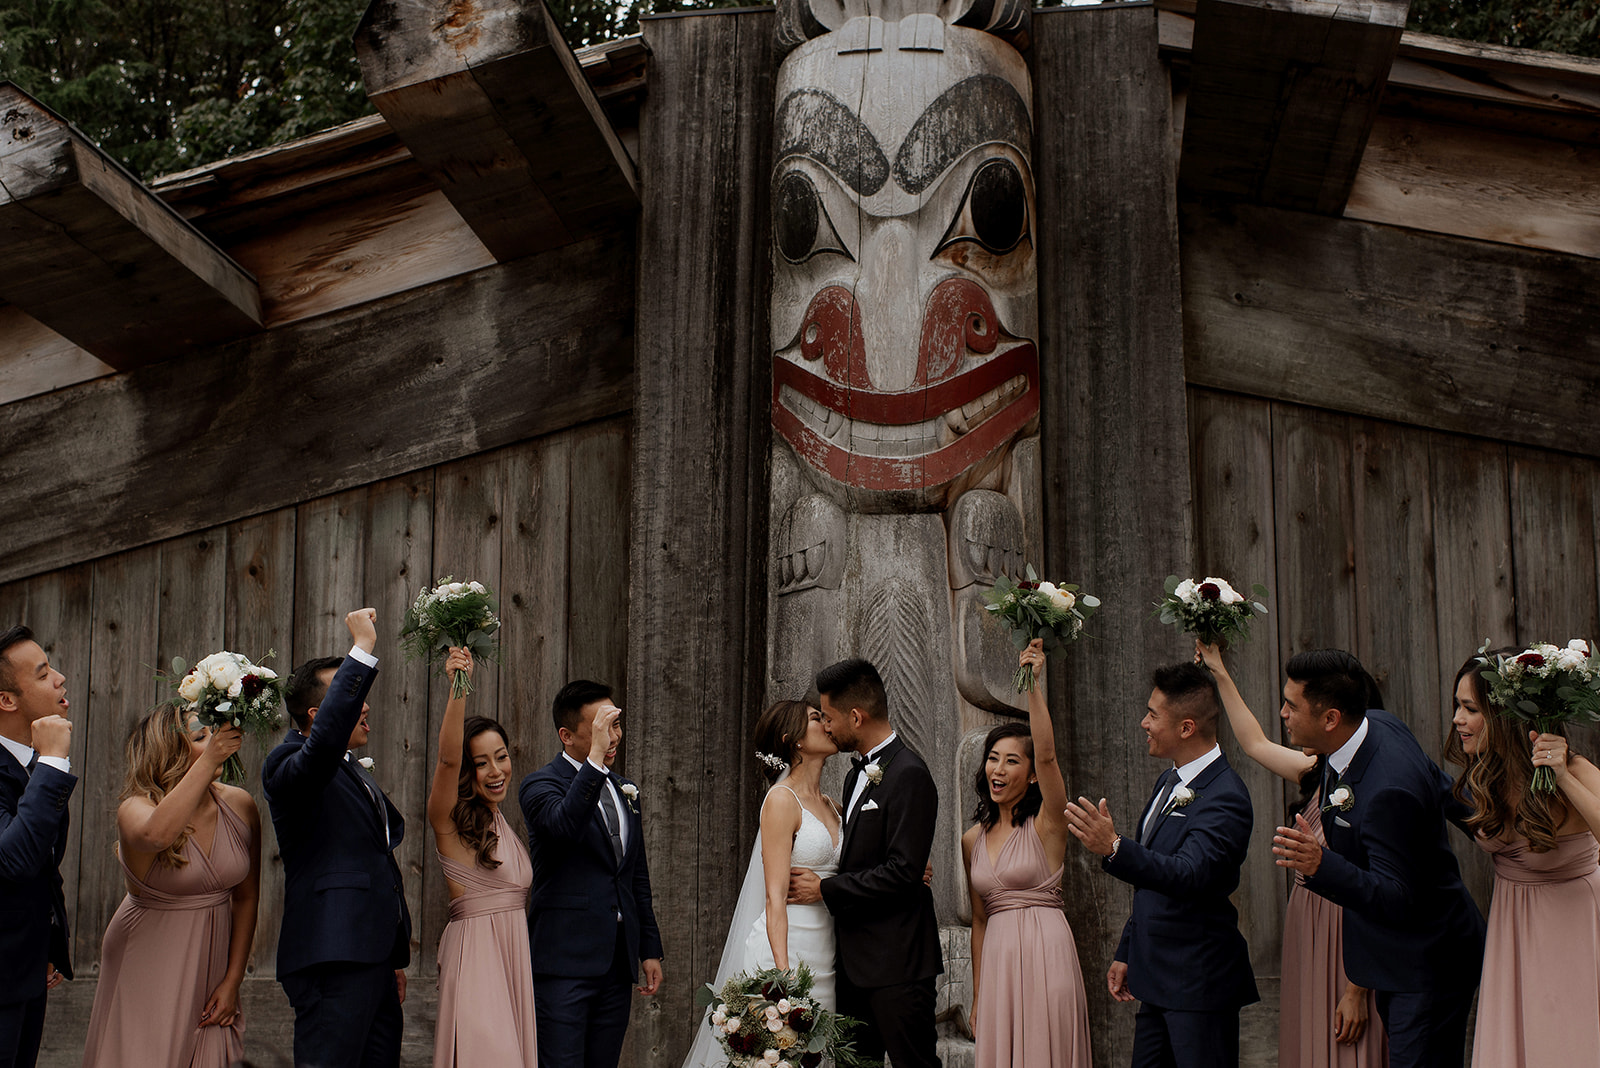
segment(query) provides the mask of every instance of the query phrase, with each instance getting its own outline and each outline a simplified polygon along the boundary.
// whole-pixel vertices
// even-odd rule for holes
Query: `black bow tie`
[[[853,769],[859,771],[864,768],[867,763],[869,758],[863,755],[857,754],[850,758]]]

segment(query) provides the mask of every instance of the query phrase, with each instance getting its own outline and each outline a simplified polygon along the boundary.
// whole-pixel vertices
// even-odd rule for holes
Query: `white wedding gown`
[[[713,986],[719,989],[730,976],[776,966],[768,937],[764,904],[765,895],[761,853],[761,840],[759,832]],[[811,995],[824,1009],[837,1009],[834,922],[824,903],[806,905],[790,904],[786,906],[788,925],[787,948],[790,968],[806,963],[814,979]],[[793,841],[791,866],[808,868],[824,879],[837,873],[843,833],[841,824],[840,843],[835,843],[824,822],[801,805],[801,822]],[[709,1068],[726,1064],[727,1059],[711,1028],[702,1020],[683,1068]]]

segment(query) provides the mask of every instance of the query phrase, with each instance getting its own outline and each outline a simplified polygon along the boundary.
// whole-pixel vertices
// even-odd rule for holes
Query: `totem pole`
[[[863,655],[880,667],[897,727],[933,770],[941,790],[935,890],[943,923],[965,919],[958,835],[973,802],[970,771],[961,767],[964,736],[1026,709],[1012,685],[1017,653],[984,613],[980,595],[999,577],[1040,559],[1039,374],[1030,78],[1021,54],[1031,9],[1016,0],[778,0],[779,67],[772,178],[773,282],[772,296],[773,422],[769,691],[774,697],[806,694],[816,668],[844,656]]]

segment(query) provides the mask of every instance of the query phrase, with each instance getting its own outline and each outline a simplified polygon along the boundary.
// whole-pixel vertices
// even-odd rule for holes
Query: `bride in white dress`
[[[820,792],[820,779],[825,760],[839,751],[822,726],[822,713],[800,701],[779,701],[759,717],[754,733],[757,753],[772,784],[762,804],[760,829],[713,985],[718,989],[731,975],[773,967],[792,969],[805,962],[814,977],[812,995],[825,1009],[836,1009],[834,926],[825,904],[786,904],[791,867],[807,867],[823,879],[837,872],[843,826],[837,805]],[[726,1057],[711,1028],[702,1023],[683,1068],[705,1068],[726,1063]]]

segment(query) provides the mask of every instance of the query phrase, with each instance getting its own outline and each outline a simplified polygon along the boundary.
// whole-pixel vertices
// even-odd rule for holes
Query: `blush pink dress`
[[[1031,817],[1011,833],[993,864],[990,860],[986,832],[978,837],[972,856],[970,882],[983,901],[987,919],[982,951],[980,982],[976,1003],[975,1068],[1089,1068],[1092,1064],[1085,991],[1073,934],[1062,910],[1061,867],[1049,872],[1043,845]]]
[[[493,829],[498,838],[495,854],[501,865],[495,868],[461,864],[437,853],[446,875],[467,892],[449,902],[449,921],[442,934],[438,954],[438,1008],[434,1060],[434,1068],[536,1068],[537,1052],[531,963],[526,912],[527,893],[532,881],[531,862],[524,846],[497,810]]]
[[[1473,1068],[1548,1068],[1600,1064],[1600,877],[1595,836],[1586,831],[1557,837],[1554,850],[1532,853],[1525,838],[1508,841],[1478,837],[1478,845],[1492,855],[1495,876],[1473,1050]]]
[[[1389,1061],[1386,1034],[1371,991],[1367,994],[1368,1026],[1361,1040],[1354,1044],[1339,1043],[1334,1036],[1335,1009],[1348,983],[1342,963],[1342,908],[1305,888],[1298,872],[1291,890],[1286,915],[1282,956],[1279,1016],[1279,1068],[1385,1068]],[[1319,843],[1326,847],[1319,796],[1315,795],[1302,812]]]
[[[208,997],[226,975],[232,928],[232,891],[249,873],[252,844],[248,825],[212,790],[219,815],[209,857],[191,837],[180,851],[188,863],[175,868],[157,860],[141,882],[122,864],[131,889],[117,910],[104,935],[100,966],[82,1068],[147,1068],[157,1065],[179,1068],[224,1068],[243,1058],[243,1023],[237,1019],[230,1027],[199,1026]]]

